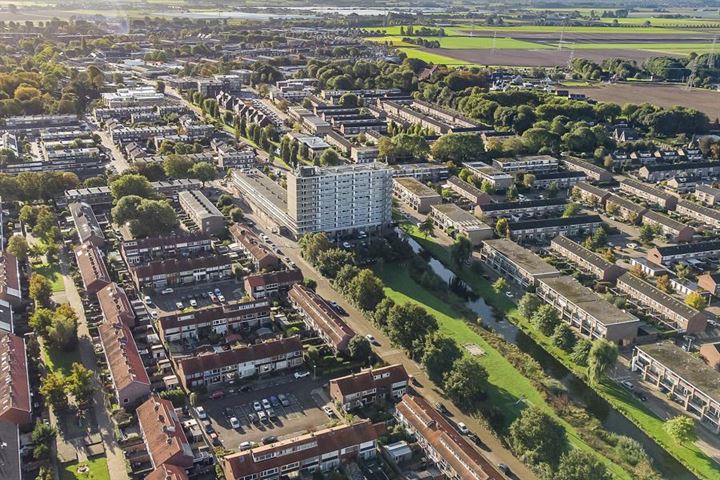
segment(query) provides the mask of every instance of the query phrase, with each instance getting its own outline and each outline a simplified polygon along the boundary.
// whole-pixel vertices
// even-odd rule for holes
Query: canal
[[[600,420],[608,431],[632,438],[639,442],[653,461],[656,468],[664,478],[676,480],[692,480],[698,478],[634,424],[617,411],[603,398],[514,324],[502,318],[497,318],[493,309],[485,303],[484,299],[476,295],[467,285],[436,259],[428,256],[417,242],[403,233],[403,238],[407,239],[415,253],[421,253],[422,258],[426,258],[431,269],[455,291],[459,288],[468,293],[467,307],[477,314],[482,323],[490,327],[507,341],[516,345],[539,363],[547,375],[563,383],[570,398],[584,405],[588,412]]]

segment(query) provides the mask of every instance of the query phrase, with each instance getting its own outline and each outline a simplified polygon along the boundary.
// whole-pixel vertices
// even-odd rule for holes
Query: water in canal
[[[518,346],[521,350],[534,358],[541,366],[547,375],[562,382],[565,386],[569,397],[583,404],[590,413],[600,420],[607,431],[635,439],[642,444],[647,453],[654,461],[655,466],[664,478],[676,480],[692,480],[697,478],[653,440],[616,410],[604,399],[514,324],[502,319],[497,319],[492,308],[486,304],[483,298],[473,295],[466,306],[479,316],[485,325],[489,326],[506,340]],[[434,258],[429,258],[428,263],[432,270],[450,285],[471,291],[471,289],[440,262]],[[415,240],[403,235],[409,242],[415,253],[420,253],[423,249]]]

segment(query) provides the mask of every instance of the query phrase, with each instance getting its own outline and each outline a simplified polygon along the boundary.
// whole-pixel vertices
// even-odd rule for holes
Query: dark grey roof
[[[482,211],[492,211],[516,209],[532,208],[545,206],[549,207],[554,206],[560,206],[566,204],[567,200],[563,198],[552,198],[554,199],[530,200],[528,201],[512,202],[494,203],[481,206]]]
[[[587,224],[602,223],[601,217],[597,215],[585,215],[581,216],[578,216],[562,218],[554,218],[538,220],[534,220],[514,222],[510,222],[509,226],[511,230],[523,230],[528,229],[549,227],[578,225]]]

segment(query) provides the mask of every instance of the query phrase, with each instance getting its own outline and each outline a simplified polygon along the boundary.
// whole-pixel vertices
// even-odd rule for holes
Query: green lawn
[[[60,480],[110,480],[110,476],[107,463],[107,458],[104,456],[99,456],[82,463],[72,462],[62,465],[60,471]],[[81,467],[88,467],[88,471],[80,474],[77,469]]]
[[[612,405],[651,437],[679,461],[703,478],[718,478],[720,466],[704,453],[694,444],[678,444],[663,430],[664,421],[652,412],[641,402],[636,399],[624,389],[613,382],[595,386],[595,390]],[[541,333],[523,317],[519,314],[514,303],[501,294],[497,294],[492,288],[490,282],[466,269],[460,272],[451,263],[448,249],[425,237],[419,233],[416,226],[406,224],[402,228],[447,267],[456,272],[457,275],[469,285],[491,305],[502,311],[517,325],[579,377],[583,379],[587,379],[587,369],[578,365],[571,361],[568,354],[553,345],[550,339]]]
[[[417,58],[425,61],[429,63],[457,66],[464,66],[466,65],[473,66],[477,64],[470,63],[454,58],[421,50],[417,48],[399,48],[398,50],[403,52],[410,58]]]
[[[58,292],[62,292],[65,290],[64,281],[58,264],[50,265],[46,263],[39,264],[33,265],[33,271],[46,277],[49,279],[52,285],[52,291],[57,293]]]
[[[438,299],[431,293],[416,283],[404,268],[390,268],[386,266],[378,273],[386,285],[385,294],[397,303],[411,302],[421,305],[438,320],[441,332],[452,337],[461,345],[471,343],[479,345],[486,353],[480,360],[487,370],[492,387],[488,393],[488,401],[502,410],[505,415],[507,424],[517,417],[525,404],[537,406],[556,418],[565,428],[570,442],[574,447],[589,451],[593,451],[578,434],[574,427],[556,415],[551,406],[547,404],[537,389],[497,351],[469,326],[463,318],[448,304]],[[627,473],[610,459],[602,457],[608,468],[619,478],[630,478]]]
[[[48,368],[52,371],[59,371],[66,375],[70,373],[71,367],[73,363],[82,363],[79,351],[75,350],[67,352],[50,347],[46,344],[42,351],[43,361]]]

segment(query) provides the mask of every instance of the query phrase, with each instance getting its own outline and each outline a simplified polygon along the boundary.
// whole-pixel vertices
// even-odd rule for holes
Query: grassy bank
[[[569,441],[574,447],[590,452],[598,453],[583,440],[577,430],[570,424],[558,416],[529,379],[525,377],[499,352],[474,331],[458,311],[458,308],[438,299],[434,294],[416,283],[410,276],[407,269],[385,267],[377,272],[386,285],[385,294],[397,303],[411,302],[422,306],[437,319],[441,332],[453,338],[462,346],[469,344],[476,344],[486,353],[479,359],[487,370],[491,387],[488,393],[488,402],[501,410],[504,414],[506,427],[518,416],[526,404],[539,407],[558,420],[566,430]],[[600,456],[610,470],[618,478],[631,478],[629,474],[609,458]]]
[[[579,366],[572,361],[567,353],[554,346],[550,338],[544,335],[519,313],[514,303],[501,294],[495,292],[488,281],[468,269],[458,272],[451,261],[449,252],[447,248],[423,236],[414,226],[406,225],[403,229],[448,268],[452,270],[490,305],[504,314],[545,349],[592,388],[615,408],[653,439],[669,453],[689,469],[702,478],[718,478],[720,466],[704,453],[694,444],[681,444],[672,439],[663,428],[664,421],[651,411],[643,404],[614,382],[608,382],[598,385],[590,385],[586,367]]]

